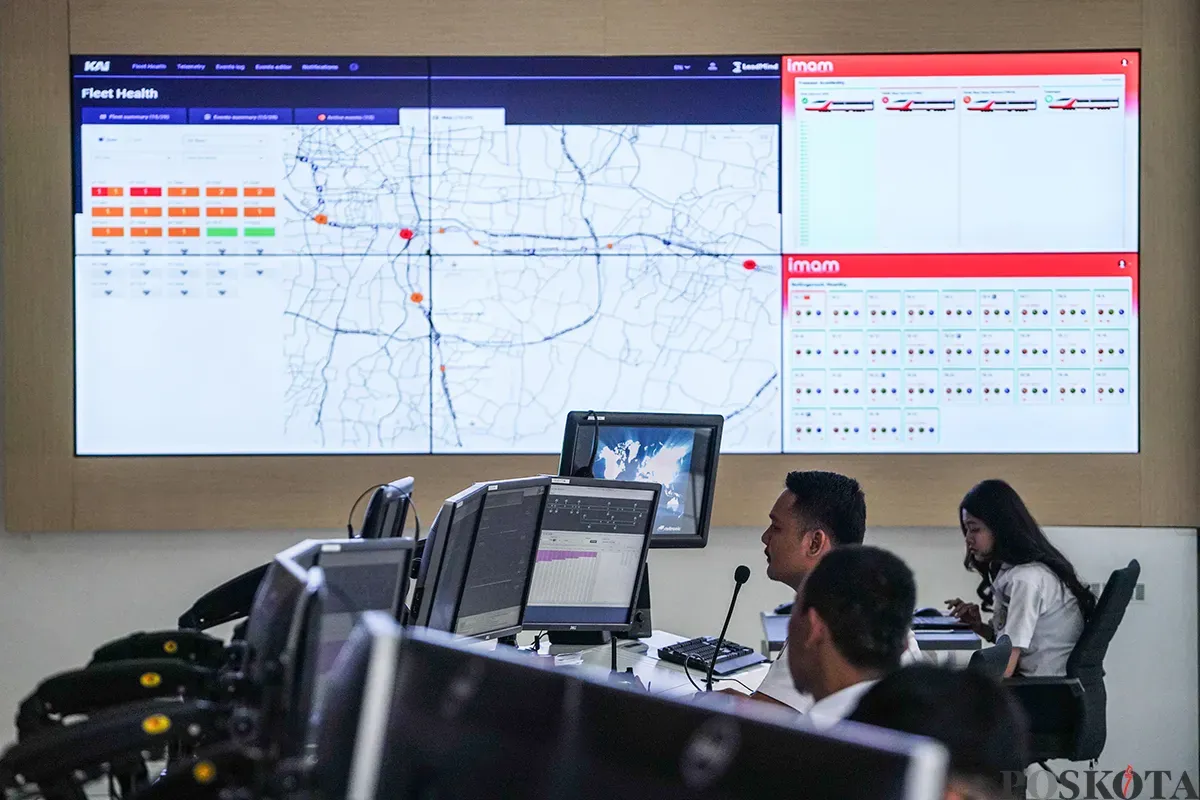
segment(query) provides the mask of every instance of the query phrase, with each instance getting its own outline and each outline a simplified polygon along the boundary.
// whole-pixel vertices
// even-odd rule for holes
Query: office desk
[[[925,630],[914,632],[919,646],[923,652],[973,651],[981,648],[982,640],[972,631]],[[780,651],[787,637],[788,616],[764,613],[761,616],[764,633],[762,652],[770,658]]]
[[[657,647],[684,641],[689,638],[654,629],[651,637],[639,640],[618,640],[617,666],[620,673],[630,668],[651,694],[679,697],[694,694],[697,690],[688,679],[683,667],[661,661],[657,657]],[[540,652],[550,658],[551,651],[564,659],[569,658],[571,653],[576,653],[582,658],[579,664],[557,664],[562,669],[583,668],[596,675],[611,668],[611,649],[609,645],[598,646],[580,649],[563,646],[550,647],[544,643]],[[769,664],[760,664],[731,675],[745,687],[728,678],[714,679],[714,689],[733,689],[744,694],[754,690],[765,677]],[[703,690],[704,684],[704,671],[690,668],[693,681]]]

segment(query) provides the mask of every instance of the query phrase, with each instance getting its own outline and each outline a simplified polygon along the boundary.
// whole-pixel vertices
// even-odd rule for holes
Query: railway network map
[[[318,58],[95,56],[73,57],[75,149],[76,446],[80,455],[372,453],[557,453],[567,412],[578,409],[722,413],[724,452],[1129,452],[1137,450],[1137,53],[963,55],[552,58]]]

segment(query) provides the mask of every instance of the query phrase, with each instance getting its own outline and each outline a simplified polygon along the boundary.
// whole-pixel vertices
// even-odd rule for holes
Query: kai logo
[[[789,256],[787,260],[787,269],[790,274],[836,274],[840,272],[840,262],[834,259],[804,258]]]
[[[788,59],[788,71],[791,73],[830,73],[834,71],[834,65],[832,61],[825,60],[819,61],[812,60]]]
[[[110,60],[86,60],[83,68],[85,72],[109,72],[111,64]]]

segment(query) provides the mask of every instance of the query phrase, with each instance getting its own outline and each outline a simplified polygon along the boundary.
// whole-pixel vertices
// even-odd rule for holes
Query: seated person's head
[[[853,479],[836,473],[820,471],[799,471],[789,473],[785,481],[785,488],[776,501],[770,513],[770,525],[762,535],[768,562],[767,576],[798,590],[805,577],[825,554],[835,547],[862,543],[865,535],[866,517],[865,497],[859,483]]]
[[[1027,763],[1028,731],[1024,713],[1009,692],[992,679],[970,670],[953,670],[925,665],[915,665],[897,671],[880,681],[863,696],[849,719],[902,732],[924,736],[941,742],[951,754],[946,800],[989,800],[1012,795],[1013,787],[1021,782],[1021,773]]]
[[[904,562],[893,554],[878,548],[856,545],[837,548],[821,559],[798,592],[789,626],[788,652],[789,666],[796,688],[819,699],[855,683],[878,678],[899,667],[914,612],[916,591],[913,574]]]

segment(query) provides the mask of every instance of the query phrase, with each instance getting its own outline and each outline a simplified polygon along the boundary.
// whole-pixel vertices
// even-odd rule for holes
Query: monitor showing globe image
[[[705,475],[692,475],[696,430],[688,428],[662,428],[611,426],[600,426],[592,472],[596,478],[659,483],[663,488],[656,517],[655,533],[669,535],[695,535]]]

